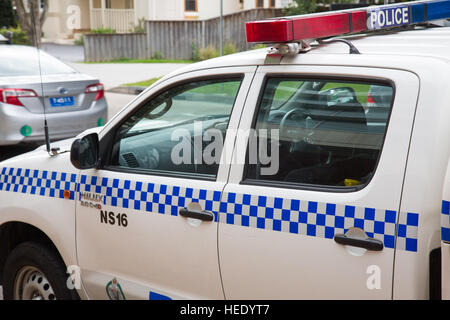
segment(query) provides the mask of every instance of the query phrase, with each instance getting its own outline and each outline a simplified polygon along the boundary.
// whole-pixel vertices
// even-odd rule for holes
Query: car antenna
[[[40,55],[40,49],[38,43],[38,37],[36,29],[36,23],[33,6],[32,2],[29,2],[31,14],[32,23],[34,27],[33,29],[34,33],[36,48],[38,56],[38,65],[40,78],[41,90],[43,99],[44,123],[44,129],[46,148],[47,151],[50,156],[54,156],[58,154],[59,148],[51,148],[51,143],[49,134],[49,130],[47,120],[45,101],[44,87],[43,83],[42,74],[41,60]]]

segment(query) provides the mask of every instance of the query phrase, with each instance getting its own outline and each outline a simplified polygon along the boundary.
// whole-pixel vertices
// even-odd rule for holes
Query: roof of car
[[[435,57],[443,59],[450,60],[450,27],[441,27],[431,28],[417,27],[413,30],[395,30],[380,32],[381,31],[365,34],[361,34],[346,36],[339,36],[334,38],[343,38],[350,41],[362,54],[379,54],[423,56]],[[198,66],[210,64],[236,65],[255,64],[263,64],[267,53],[267,49],[261,49],[257,50],[252,50],[201,62]],[[306,54],[331,54],[340,53],[349,54],[349,49],[348,45],[341,43],[333,43],[316,46]]]
[[[450,62],[450,27],[438,27],[434,28],[416,27],[412,30],[394,30],[346,36],[339,36],[334,38],[343,38],[350,41],[360,52],[362,57],[365,55],[377,56],[388,55],[392,58],[396,57],[400,60],[406,56],[426,57],[433,58]],[[268,50],[264,48],[229,55],[196,63],[180,69],[169,75],[168,77],[187,72],[210,68],[240,66],[259,65],[264,65]],[[323,64],[323,59],[319,60],[319,55],[326,57],[330,55],[339,55],[344,64],[349,64],[348,59],[344,59],[345,56],[354,56],[349,54],[349,46],[342,43],[332,43],[313,46],[312,50],[305,54],[300,54],[293,56],[285,56],[279,64],[309,64],[319,61]],[[365,62],[369,67],[372,63],[371,60]],[[386,59],[379,59],[378,63]]]
[[[396,30],[388,32],[375,32],[371,34],[364,34],[345,37],[348,40],[363,54],[403,55],[436,57],[443,59],[450,60],[450,27],[422,28],[424,27],[406,31]],[[332,43],[334,44],[322,45],[311,51],[311,54],[330,53],[348,53],[348,46],[342,43]]]
[[[2,47],[2,51],[7,51],[5,50],[14,51],[21,50],[25,52],[36,52],[36,47],[24,45],[18,45],[13,44],[6,46]]]

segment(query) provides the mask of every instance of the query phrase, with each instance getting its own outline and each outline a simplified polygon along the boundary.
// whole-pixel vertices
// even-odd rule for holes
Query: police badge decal
[[[107,294],[109,299],[112,300],[126,300],[121,287],[116,278],[114,278],[107,284],[106,289]]]

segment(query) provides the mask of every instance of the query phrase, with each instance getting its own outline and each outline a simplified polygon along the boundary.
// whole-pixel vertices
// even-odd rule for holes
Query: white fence
[[[119,33],[127,33],[133,31],[135,24],[135,16],[134,9],[95,9],[95,8],[91,10],[91,29],[105,28],[109,28],[115,30]]]

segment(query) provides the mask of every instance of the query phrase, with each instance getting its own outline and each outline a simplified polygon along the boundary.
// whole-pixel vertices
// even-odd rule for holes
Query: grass
[[[204,94],[213,93],[221,93],[230,96],[235,96],[239,88],[240,82],[231,81],[229,82],[212,84],[190,90],[193,93],[200,93]],[[275,93],[273,100],[280,104],[280,105],[291,97],[298,89],[303,82],[304,81],[281,81]],[[345,86],[353,88],[356,92],[357,98],[362,105],[367,105],[367,94],[371,85],[361,84],[331,83],[327,83],[321,90],[322,91],[333,88]],[[153,78],[151,79],[134,83],[123,84],[122,86],[126,86],[149,87],[161,78]]]
[[[134,83],[124,84],[121,86],[131,86],[144,87],[148,87],[160,79],[162,78],[153,78],[151,79]]]
[[[177,60],[157,59],[145,59],[141,60],[137,59],[129,59],[124,58],[120,59],[107,61],[95,62],[83,62],[87,64],[109,63],[194,63],[194,61],[188,60]]]
[[[230,82],[219,83],[215,83],[207,85],[190,90],[190,92],[194,93],[209,94],[223,94],[227,96],[232,96],[230,97],[236,96],[237,92],[239,89],[240,85],[240,81],[228,81]]]
[[[324,91],[329,89],[341,87],[348,87],[353,88],[356,94],[357,99],[361,104],[366,105],[367,103],[367,96],[370,89],[370,85],[363,84],[347,83],[334,83],[330,82],[325,85],[320,91]],[[295,93],[303,82],[301,81],[281,81],[276,91],[274,96],[274,100],[286,101]]]
[[[196,88],[190,90],[191,93],[208,94],[223,94],[227,96],[234,96],[236,95],[240,85],[240,81],[228,81],[230,82],[219,83],[215,83]],[[157,81],[162,78],[153,78],[151,79],[134,83],[123,84],[122,86],[129,86],[148,87]]]
[[[366,107],[368,98],[368,93],[369,91],[371,86],[367,84],[344,83],[328,83],[328,84],[324,86],[321,90],[322,91],[333,88],[344,87],[348,87],[353,88],[356,94],[357,99],[359,103]]]
[[[298,89],[304,82],[302,81],[282,81],[277,88],[276,92],[275,92],[273,100],[281,100],[285,101],[289,99]]]

